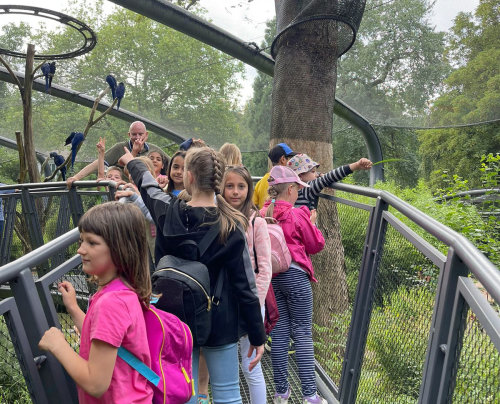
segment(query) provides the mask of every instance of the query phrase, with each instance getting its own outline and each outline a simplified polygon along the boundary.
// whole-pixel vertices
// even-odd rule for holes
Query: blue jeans
[[[210,377],[211,390],[213,398],[212,400],[214,404],[227,403],[242,404],[239,382],[239,374],[238,343],[233,343],[216,347],[202,347]],[[196,394],[188,403],[193,404],[197,403],[198,385],[198,366],[200,349],[196,347],[193,350],[193,376]]]

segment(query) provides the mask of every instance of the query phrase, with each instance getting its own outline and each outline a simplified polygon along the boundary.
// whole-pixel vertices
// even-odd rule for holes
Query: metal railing
[[[324,393],[330,391],[329,403],[337,399],[342,403],[427,403],[500,402],[500,271],[481,252],[462,236],[388,192],[344,184],[335,184],[336,196],[322,194],[319,210],[319,225],[325,236],[328,247],[314,258],[315,269],[320,282],[314,286],[314,332],[318,377]],[[74,385],[56,360],[38,349],[38,341],[49,326],[61,327],[69,342],[78,350],[78,340],[54,285],[61,279],[69,279],[76,284],[82,308],[93,289],[82,274],[78,255],[54,265],[51,260],[74,245],[79,235],[75,228],[16,260],[0,268],[0,285],[9,285],[12,296],[0,301],[0,401],[9,399],[2,396],[20,386],[15,397],[24,394],[36,403],[76,402]],[[38,271],[46,265],[50,270],[43,275],[38,278]],[[80,191],[75,191],[76,198],[81,198]]]

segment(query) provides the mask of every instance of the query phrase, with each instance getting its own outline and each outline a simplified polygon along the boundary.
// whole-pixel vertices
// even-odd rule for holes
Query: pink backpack
[[[271,254],[272,270],[273,274],[277,274],[288,270],[292,261],[291,257],[290,252],[287,246],[281,225],[276,222],[274,223],[267,223],[267,227],[270,239],[271,247]]]
[[[194,382],[192,378],[192,356],[193,344],[192,335],[189,327],[174,315],[150,305],[148,309],[143,305],[143,311],[151,359],[151,368],[150,368],[122,346],[118,350],[118,356],[147,379],[153,385],[153,404],[184,404],[194,395]],[[128,289],[125,285],[115,282],[108,287],[106,291],[121,290]]]

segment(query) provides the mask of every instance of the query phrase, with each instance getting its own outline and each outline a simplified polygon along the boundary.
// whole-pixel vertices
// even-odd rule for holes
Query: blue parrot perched
[[[114,76],[110,74],[106,76],[106,82],[108,83],[112,93],[112,99],[114,100],[116,97],[117,82]]]
[[[48,92],[49,88],[49,82],[50,68],[50,64],[46,62],[47,63],[43,63],[41,67],[42,74],[44,75],[45,79],[45,91]]]
[[[116,97],[118,100],[117,106],[117,110],[119,110],[120,104],[125,92],[125,86],[123,82],[120,82],[117,87],[116,90]]]
[[[71,166],[73,169],[74,162],[76,158],[76,155],[78,147],[85,139],[84,133],[80,132],[71,132],[70,136],[66,139],[65,144],[66,145],[70,144],[71,142],[71,151],[72,155],[71,162]]]
[[[58,167],[62,165],[65,161],[64,157],[56,152],[51,152],[49,155],[53,160],[56,166]],[[60,169],[63,181],[66,181],[66,172],[67,170],[65,166]]]
[[[55,61],[54,61],[50,63],[49,84],[49,88],[51,88],[52,79],[55,74],[56,70],[56,65]]]

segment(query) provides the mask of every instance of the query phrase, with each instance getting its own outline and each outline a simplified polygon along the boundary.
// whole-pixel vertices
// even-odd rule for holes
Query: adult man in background
[[[148,134],[144,123],[140,121],[135,121],[130,126],[128,134],[129,139],[126,141],[117,143],[105,152],[105,161],[108,166],[119,166],[118,160],[123,154],[124,147],[127,147],[134,157],[137,157],[146,155],[150,152],[154,151],[159,152],[162,156],[166,154],[157,146],[147,142]],[[66,181],[69,188],[74,181],[78,181],[96,171],[98,167],[98,160],[95,160]]]

